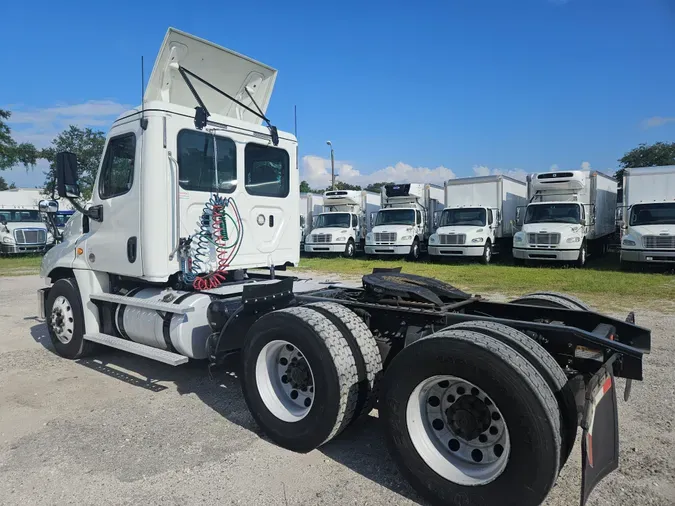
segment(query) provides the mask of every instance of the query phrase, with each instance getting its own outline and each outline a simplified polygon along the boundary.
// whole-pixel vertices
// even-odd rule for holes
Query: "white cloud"
[[[414,167],[403,162],[377,170],[368,174],[364,174],[350,163],[336,160],[335,165],[336,179],[347,183],[365,186],[371,183],[386,181],[404,182],[425,182],[437,184],[441,184],[445,181],[456,177],[453,171],[447,167],[441,166],[432,169],[425,167]],[[303,156],[301,167],[301,179],[305,180],[314,188],[324,188],[330,184],[331,175],[330,160],[314,155]]]
[[[523,181],[525,181],[528,173],[524,170],[519,168],[515,168],[507,170],[504,170],[500,168],[490,168],[486,166],[474,166],[473,171],[476,176],[503,175],[516,179]]]
[[[655,116],[646,119],[642,121],[641,125],[643,129],[647,129],[662,126],[668,123],[675,122],[675,117],[667,117]]]
[[[586,161],[583,161],[581,164],[581,170],[588,171],[592,170],[591,169],[591,165],[590,162]]]
[[[559,170],[559,166],[557,164],[553,164],[549,167],[549,171],[554,172],[558,170]]]
[[[12,129],[12,134],[17,142],[29,142],[35,144],[38,148],[47,147],[57,135],[71,125],[82,127],[107,127],[118,116],[125,111],[130,110],[131,106],[110,100],[92,100],[79,104],[58,104],[54,106],[45,108],[26,108],[20,105],[4,106],[13,112],[8,122]]]

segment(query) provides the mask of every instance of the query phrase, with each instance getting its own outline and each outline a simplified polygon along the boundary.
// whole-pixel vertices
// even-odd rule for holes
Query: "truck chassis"
[[[220,365],[229,354],[240,353],[242,390],[254,419],[275,443],[295,452],[308,452],[331,440],[361,415],[378,408],[390,450],[403,475],[431,504],[450,504],[461,495],[464,504],[541,504],[554,484],[573,447],[579,425],[582,429],[582,488],[579,500],[582,506],[597,483],[618,467],[618,421],[615,377],[627,378],[624,397],[627,401],[632,380],[643,380],[642,357],[651,350],[650,330],[635,325],[632,312],[624,322],[596,313],[576,298],[543,291],[505,303],[489,301],[436,280],[401,273],[400,269],[378,269],[363,277],[361,285],[325,284],[298,291],[301,279],[249,273],[247,280],[227,283],[219,290],[204,291],[214,297],[209,309],[210,334],[206,345],[210,367]],[[139,282],[111,276],[111,293],[90,296],[98,309],[100,328],[84,332],[83,305],[65,285],[78,287],[74,278],[52,279],[54,286],[40,289],[38,301],[57,352],[68,358],[79,358],[94,351],[95,342],[177,365],[188,360],[170,361],[171,356],[179,357],[167,340],[167,351],[129,341],[119,334],[114,321],[119,306],[153,307],[132,296]],[[171,303],[162,303],[161,316],[172,315]],[[64,327],[71,336],[64,346]]]

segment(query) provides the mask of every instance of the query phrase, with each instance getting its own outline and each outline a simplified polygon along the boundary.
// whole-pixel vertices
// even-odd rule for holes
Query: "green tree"
[[[622,185],[624,169],[629,168],[656,166],[675,165],[675,143],[656,142],[650,146],[644,143],[624,154],[624,156],[618,160],[621,168],[615,173],[615,179]]]
[[[335,185],[335,189],[338,190],[362,190],[361,186],[356,185],[352,185],[341,181],[337,181]],[[333,188],[329,185],[326,189],[326,191],[329,191]]]
[[[17,188],[15,183],[14,182],[10,183],[8,190],[9,189],[15,189]]]
[[[11,137],[11,128],[4,122],[12,116],[10,111],[0,109],[0,170],[4,170],[10,168],[18,164],[22,164],[27,168],[33,168],[38,157],[38,151],[35,146],[29,143],[23,143],[19,144]]]
[[[77,155],[77,161],[78,183],[84,199],[88,199],[91,195],[93,185],[105,145],[105,134],[101,131],[96,131],[89,128],[81,128],[72,125],[61,133],[52,141],[51,147],[41,150],[40,157],[50,161],[50,168],[45,174],[44,190],[46,195],[53,195],[56,189],[55,184],[55,161],[57,152],[69,151]]]
[[[391,182],[376,182],[378,183],[373,183],[366,186],[365,190],[368,191],[380,193],[382,187],[389,184],[394,184]]]
[[[300,192],[303,193],[310,193],[313,191],[310,186],[308,182],[306,180],[302,180],[300,184]]]
[[[4,178],[0,176],[0,191],[3,191],[9,189],[9,187],[6,182]]]

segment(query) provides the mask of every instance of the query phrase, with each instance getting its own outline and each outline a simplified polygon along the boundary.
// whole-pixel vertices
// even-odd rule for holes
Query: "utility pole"
[[[334,159],[334,152],[332,144],[330,140],[326,141],[326,142],[331,148],[331,184],[332,190],[335,190],[335,180]]]

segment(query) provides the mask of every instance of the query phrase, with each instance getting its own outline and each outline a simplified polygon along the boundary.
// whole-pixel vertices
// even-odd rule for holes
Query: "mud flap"
[[[596,374],[591,377],[586,389],[584,412],[582,423],[583,434],[582,441],[582,467],[581,506],[585,504],[594,487],[606,476],[618,468],[619,451],[618,416],[617,407],[616,384],[612,364],[617,356],[612,356]]]

